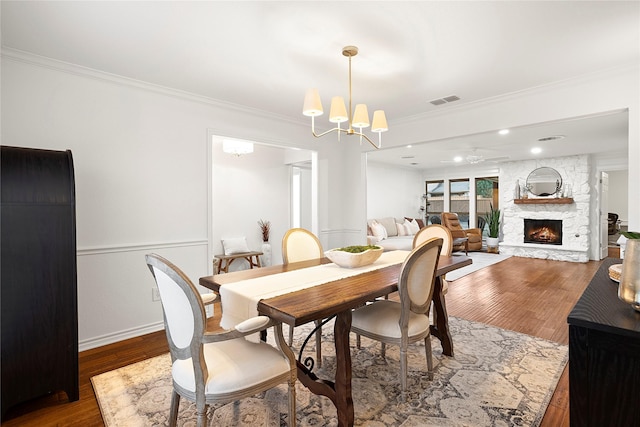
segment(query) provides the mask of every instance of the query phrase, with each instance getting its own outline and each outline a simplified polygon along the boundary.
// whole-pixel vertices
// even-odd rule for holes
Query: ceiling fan
[[[482,155],[477,153],[477,149],[473,149],[471,153],[465,156],[457,156],[452,160],[441,160],[441,163],[461,163],[465,162],[468,164],[478,164],[484,162],[497,162],[507,160],[510,158],[507,156],[503,156],[488,158]]]

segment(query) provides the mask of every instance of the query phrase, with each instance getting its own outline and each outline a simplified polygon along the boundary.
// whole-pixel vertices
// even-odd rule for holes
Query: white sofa
[[[386,217],[377,219],[369,219],[367,222],[367,240],[368,244],[382,246],[385,251],[396,250],[411,250],[415,233],[424,226],[422,220],[414,219],[405,217],[401,218]],[[416,222],[410,227],[407,225],[413,221]],[[383,225],[384,230],[382,230],[379,225]]]

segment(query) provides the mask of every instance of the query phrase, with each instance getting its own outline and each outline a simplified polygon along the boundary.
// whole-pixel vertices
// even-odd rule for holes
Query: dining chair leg
[[[207,411],[208,405],[204,405],[202,408],[198,408],[196,409],[197,415],[197,427],[206,427],[207,425]]]
[[[386,345],[383,341],[381,344],[381,355],[383,359],[386,358]]]
[[[288,420],[288,427],[296,427],[297,420],[296,419],[296,392],[295,390],[296,378],[292,378],[288,384],[289,397],[288,406],[288,411],[289,415]]]
[[[403,394],[403,398],[405,392],[407,388],[407,349],[401,345],[400,352],[400,362],[401,374],[400,372],[401,380],[401,390]]]
[[[170,411],[169,420],[169,426],[171,427],[175,427],[177,424],[178,411],[179,407],[180,399],[180,395],[174,390],[172,393]]]
[[[428,335],[425,339],[425,349],[426,357],[428,372],[428,376],[429,380],[433,380],[433,358],[432,354],[431,335]]]

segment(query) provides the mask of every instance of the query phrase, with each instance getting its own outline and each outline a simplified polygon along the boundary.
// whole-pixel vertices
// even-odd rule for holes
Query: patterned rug
[[[465,426],[538,426],[569,356],[567,346],[511,331],[452,317],[450,323],[456,357],[442,356],[440,343],[433,337],[434,379],[430,382],[424,374],[426,366],[423,344],[409,346],[409,377],[406,401],[400,399],[398,347],[387,346],[387,360],[380,358],[380,344],[363,338],[361,350],[354,347],[355,339],[352,334],[353,395],[356,425],[373,427],[392,426],[425,426],[442,427]],[[170,357],[166,354],[93,377],[92,382],[105,424],[109,427],[160,426],[167,425],[171,391]],[[209,413],[210,426],[286,426],[287,402],[287,388],[283,385],[266,392],[237,402],[219,406]],[[297,383],[297,418],[299,426],[337,426],[336,409],[328,398],[312,395],[305,387]],[[324,335],[322,368],[315,370],[320,378],[332,378],[335,367],[332,339],[332,324],[323,328]],[[178,426],[195,426],[195,406],[181,398]],[[309,326],[295,328],[295,341],[300,343]]]

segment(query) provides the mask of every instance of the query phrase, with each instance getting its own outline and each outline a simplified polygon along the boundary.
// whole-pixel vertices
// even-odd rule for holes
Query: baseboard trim
[[[157,322],[151,324],[122,331],[112,333],[82,341],[79,342],[79,351],[84,351],[111,344],[128,339],[134,338],[157,331],[164,330],[164,322]]]

